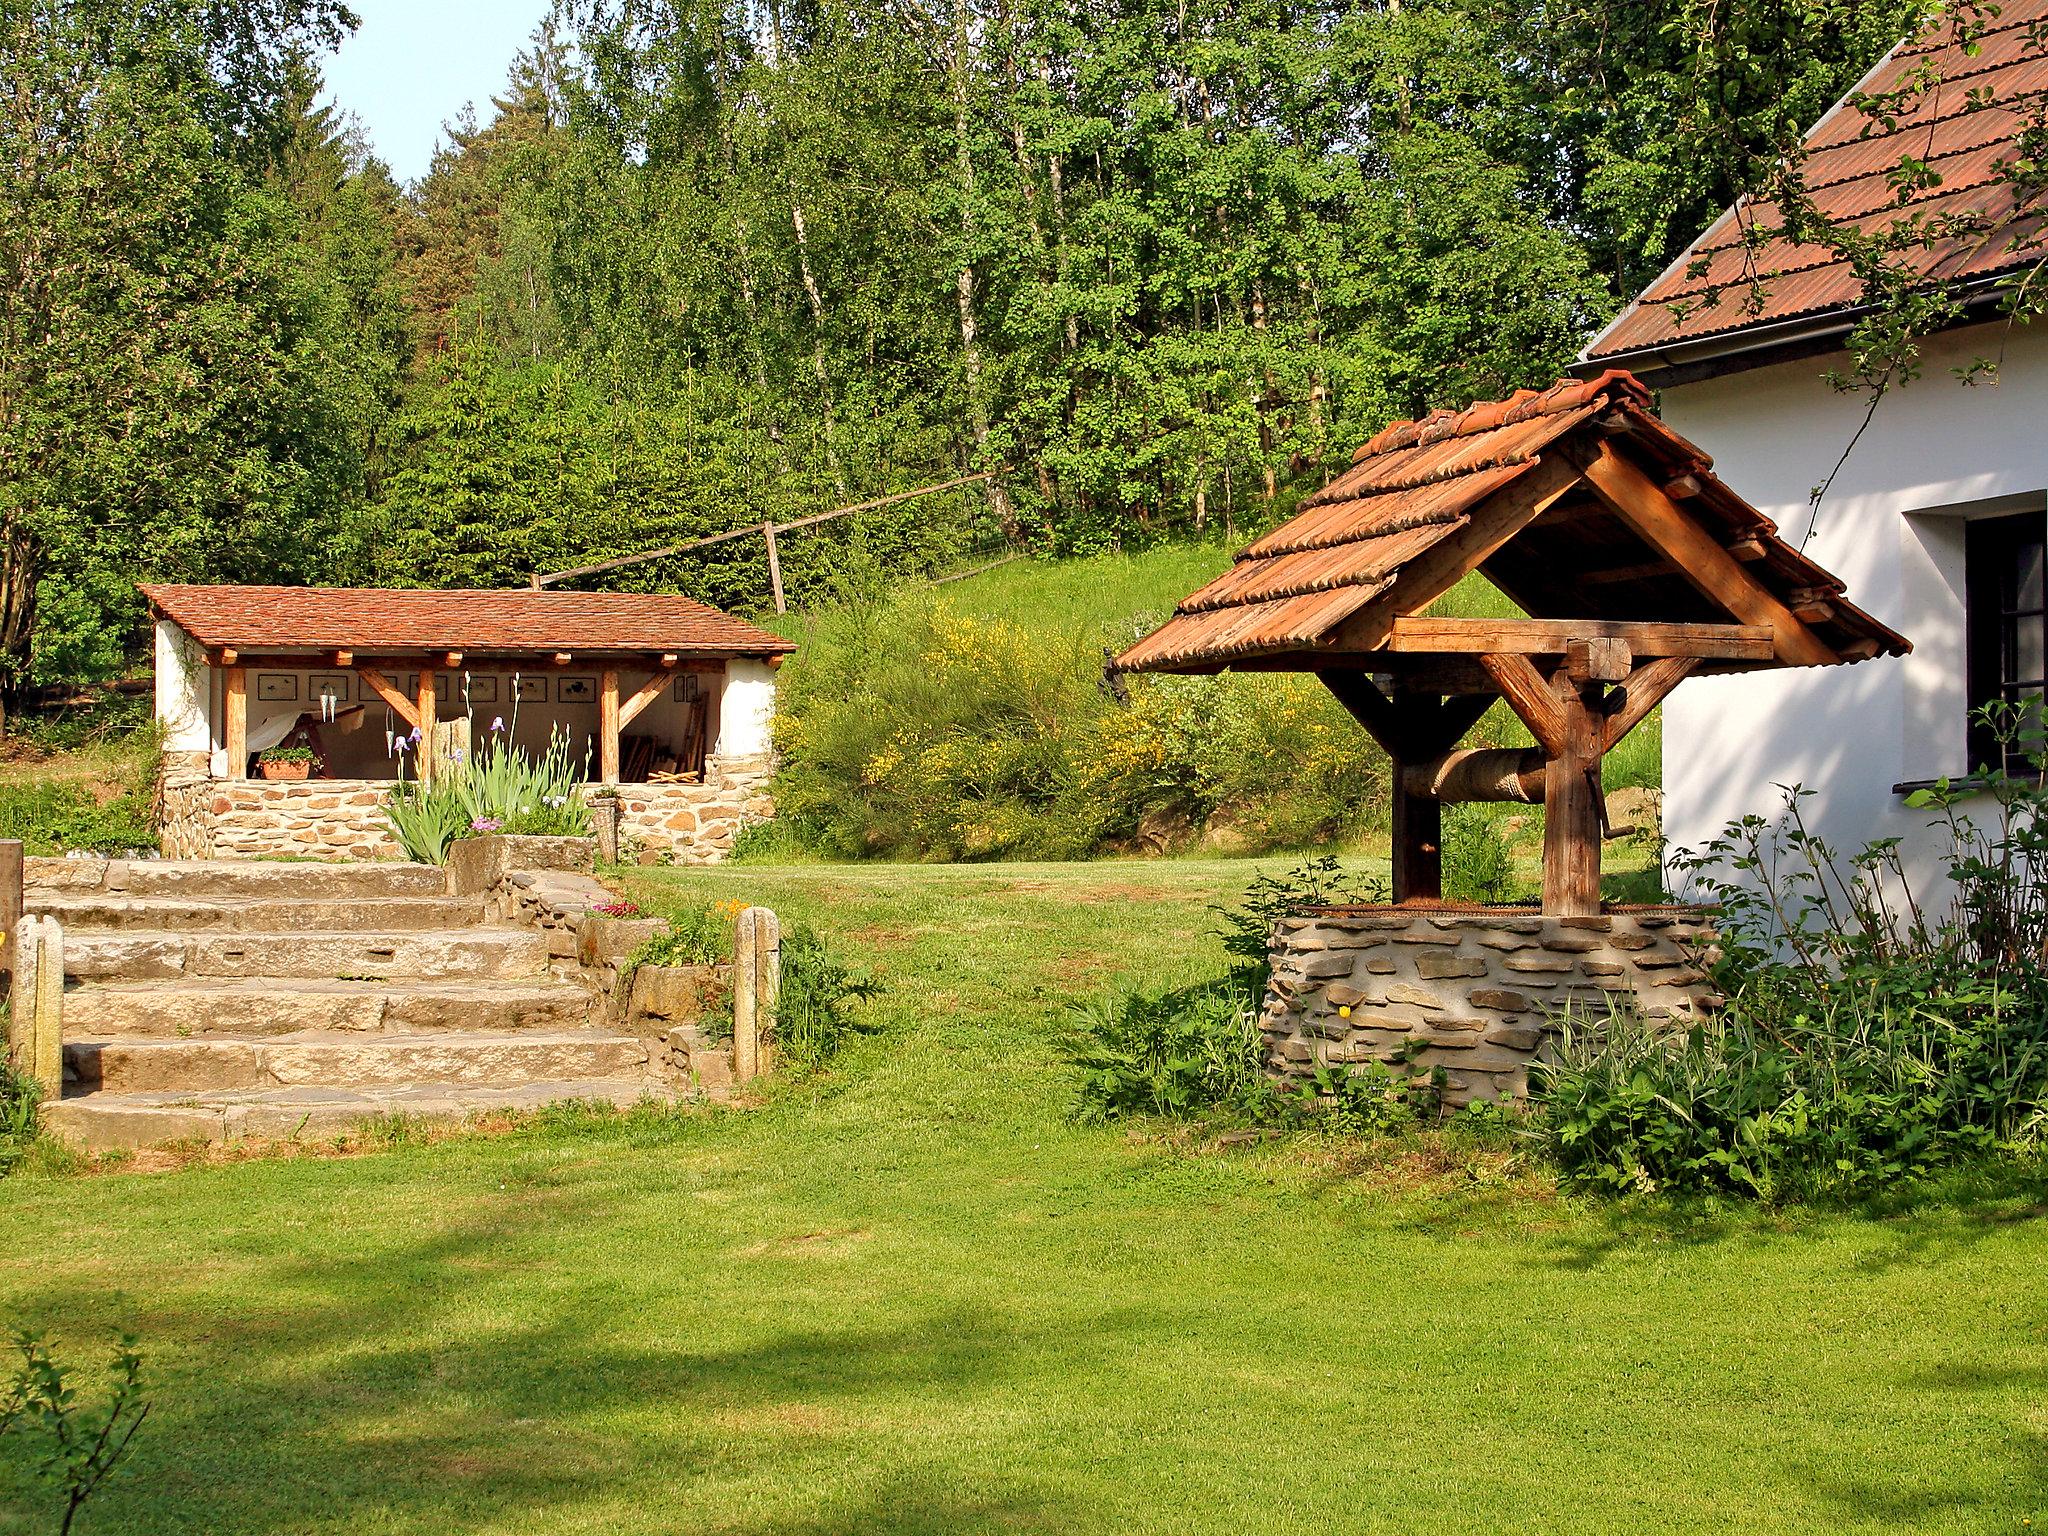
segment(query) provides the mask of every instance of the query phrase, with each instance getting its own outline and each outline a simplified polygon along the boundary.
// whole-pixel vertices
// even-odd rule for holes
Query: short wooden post
[[[62,1029],[64,957],[62,926],[55,918],[32,916],[21,919],[10,1003],[10,1046],[16,1067],[37,1080],[46,1101],[61,1097],[63,1060]]]
[[[608,668],[601,672],[599,707],[600,776],[603,784],[616,785],[620,778],[620,717],[619,672]]]
[[[225,747],[227,759],[227,777],[234,780],[246,779],[249,752],[247,742],[248,713],[247,704],[247,670],[238,664],[224,668]]]
[[[422,783],[431,783],[435,773],[437,709],[436,688],[436,671],[431,667],[423,666],[418,676],[415,706],[417,715],[416,728],[419,734],[416,757],[419,778]]]
[[[752,906],[741,911],[736,922],[732,978],[734,1021],[734,1081],[745,1083],[771,1069],[774,1050],[773,1038],[780,987],[779,920],[773,910]]]
[[[18,928],[23,915],[23,880],[24,868],[23,845],[19,840],[0,840],[0,968],[11,977],[14,971]]]

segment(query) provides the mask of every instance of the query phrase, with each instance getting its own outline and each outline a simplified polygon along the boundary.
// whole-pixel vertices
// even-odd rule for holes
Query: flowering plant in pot
[[[305,780],[310,776],[314,758],[313,750],[306,746],[277,746],[262,751],[257,759],[260,776],[266,780]]]

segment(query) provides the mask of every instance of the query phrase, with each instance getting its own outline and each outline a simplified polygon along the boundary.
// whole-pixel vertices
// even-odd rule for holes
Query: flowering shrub
[[[417,862],[445,864],[450,846],[457,838],[497,832],[534,835],[590,836],[589,812],[581,797],[582,768],[571,760],[566,736],[557,728],[547,751],[536,761],[514,745],[502,719],[494,721],[483,748],[439,764],[430,783],[401,778],[386,799],[385,814],[407,857]],[[411,739],[416,748],[420,734],[416,729]]]

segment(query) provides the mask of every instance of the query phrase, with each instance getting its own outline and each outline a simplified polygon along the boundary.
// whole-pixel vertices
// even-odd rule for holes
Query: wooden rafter
[[[1840,657],[1714,538],[1682,511],[1657,483],[1605,442],[1590,450],[1568,450],[1584,469],[1585,481],[1605,505],[1647,543],[1667,556],[1697,590],[1735,615],[1742,623],[1768,626],[1774,634],[1776,659],[1790,665],[1823,665],[1840,661]]]
[[[1566,719],[1556,693],[1549,682],[1526,655],[1510,654],[1483,654],[1479,663],[1494,681],[1502,697],[1527,727],[1548,756],[1555,758],[1567,750]]]
[[[356,669],[356,675],[369,686],[390,709],[410,726],[420,728],[420,719],[415,704],[375,667],[361,666]]]
[[[629,724],[663,693],[668,684],[678,673],[678,668],[672,665],[657,669],[647,682],[628,698],[622,701],[619,708],[619,721],[621,728]]]

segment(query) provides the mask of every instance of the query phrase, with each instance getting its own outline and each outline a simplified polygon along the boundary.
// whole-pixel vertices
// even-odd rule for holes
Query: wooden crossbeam
[[[1549,757],[1559,757],[1568,747],[1565,712],[1551,684],[1526,655],[1515,653],[1481,655],[1479,662],[1496,684],[1503,699],[1528,728]]]
[[[1789,665],[1825,665],[1841,659],[1706,530],[1687,516],[1656,482],[1616,451],[1611,443],[1603,442],[1590,451],[1575,450],[1587,483],[1599,499],[1640,537],[1667,556],[1693,586],[1745,624],[1768,626],[1774,634],[1776,659]]]
[[[1419,616],[1394,618],[1386,649],[1398,653],[1565,655],[1574,640],[1610,640],[1622,642],[1633,656],[1690,656],[1704,659],[1769,661],[1775,654],[1774,633],[1768,625],[1566,620],[1444,618]]]
[[[619,707],[619,723],[621,728],[628,725],[656,699],[662,694],[671,679],[677,675],[678,668],[671,665],[659,668],[641,688],[628,698],[622,701]]]
[[[356,669],[356,675],[369,686],[390,709],[410,726],[420,728],[420,717],[413,701],[408,698],[376,668],[363,666]]]
[[[1641,723],[1676,686],[1697,669],[1700,660],[1693,657],[1661,657],[1636,668],[1609,697],[1610,701],[1620,695],[1619,707],[1607,715],[1602,733],[1601,754],[1612,751],[1628,733]]]

